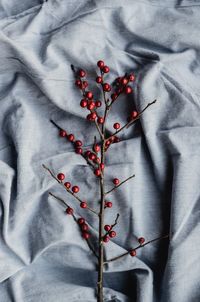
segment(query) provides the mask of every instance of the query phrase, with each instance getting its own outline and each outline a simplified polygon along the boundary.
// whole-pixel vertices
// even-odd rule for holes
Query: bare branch
[[[149,244],[159,240],[165,239],[169,237],[169,235],[164,235],[166,236],[162,236],[149,241],[143,244],[136,246],[138,247],[133,248],[126,252],[116,257],[109,259],[105,261],[104,260],[104,265],[111,262],[115,261],[124,257],[128,255],[129,255],[130,251],[132,250],[136,250],[141,248]]]
[[[105,195],[109,194],[110,193],[119,187],[126,182],[136,176],[134,175],[132,175],[123,181],[119,183],[119,185],[114,186],[112,189],[106,192],[105,191]]]
[[[62,181],[58,180],[56,176],[54,174],[48,167],[43,164],[43,166],[42,164],[43,168],[47,170],[50,174],[64,189],[71,195],[80,203],[83,201],[76,195],[71,191],[65,187]],[[98,215],[97,211],[95,210],[94,210],[88,206],[87,207],[86,209],[92,212],[97,215]]]

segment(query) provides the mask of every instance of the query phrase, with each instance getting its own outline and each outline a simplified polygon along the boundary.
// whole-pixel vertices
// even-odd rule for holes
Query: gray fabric
[[[121,214],[117,230],[118,236],[105,247],[107,258],[117,255],[136,245],[138,236],[144,236],[147,240],[169,232],[171,236],[170,244],[166,241],[152,244],[138,251],[137,258],[128,256],[106,267],[105,280],[105,301],[170,302],[200,302],[200,226],[199,222],[200,206],[200,112],[199,108],[200,88],[200,1],[135,1],[71,1],[67,0],[35,1],[2,0],[0,18],[0,124],[0,215],[1,219],[0,248],[0,302],[14,302],[95,301],[94,289],[97,275],[95,271],[95,259],[82,239],[73,219],[65,215],[63,207],[47,195],[49,190],[66,199],[76,210],[80,216],[83,212],[42,168],[42,162],[51,167],[55,173],[62,170],[72,182],[81,186],[80,196],[86,198],[93,207],[98,207],[98,193],[96,180],[82,158],[74,153],[69,143],[58,137],[56,128],[49,122],[51,118],[84,141],[85,145],[92,145],[94,126],[85,121],[85,111],[79,107],[80,94],[74,87],[74,79],[70,67],[71,62],[88,70],[92,87],[99,98],[100,93],[94,82],[96,60],[103,59],[112,68],[108,80],[126,72],[134,71],[138,77],[134,90],[134,96],[119,100],[113,108],[108,129],[112,130],[113,121],[125,122],[128,112],[135,107],[140,110],[149,102],[157,98],[157,103],[144,113],[139,123],[121,135],[121,142],[112,146],[107,156],[106,187],[111,188],[111,176],[118,176],[123,179],[135,172],[136,177],[111,195],[114,207],[106,213],[106,222],[113,222],[117,211]],[[92,229],[97,229],[97,222],[91,214],[87,214]]]

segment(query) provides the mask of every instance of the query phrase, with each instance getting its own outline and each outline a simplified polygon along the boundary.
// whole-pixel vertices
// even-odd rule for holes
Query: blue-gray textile
[[[72,145],[58,135],[58,131],[50,121],[51,119],[84,142],[84,150],[92,146],[94,134],[98,135],[94,125],[85,119],[87,111],[79,106],[81,94],[74,84],[74,76],[69,64],[87,69],[89,85],[98,100],[103,97],[95,82],[97,61],[102,58],[112,70],[106,77],[108,82],[128,72],[135,72],[134,95],[121,96],[113,106],[106,129],[112,133],[112,124],[117,121],[124,124],[131,110],[141,110],[150,102],[157,98],[156,103],[147,109],[137,123],[120,134],[120,142],[112,145],[106,155],[106,189],[112,189],[112,177],[118,177],[122,180],[135,173],[134,178],[110,194],[109,200],[113,202],[113,208],[106,210],[105,223],[110,224],[114,222],[116,214],[120,213],[119,222],[116,227],[117,237],[105,245],[105,254],[107,259],[117,256],[136,246],[138,237],[142,236],[149,240],[170,233],[170,240],[166,239],[148,245],[138,250],[136,257],[127,256],[105,266],[104,300],[116,302],[200,302],[200,104],[200,0],[109,0],[105,1],[85,0],[78,1],[66,0],[0,0],[0,239],[0,302],[57,302],[96,301],[95,290],[97,277],[96,259],[81,236],[79,228],[71,216],[65,214],[65,208],[47,193],[50,191],[62,198],[73,207],[78,216],[84,216],[88,221],[93,238],[97,236],[98,223],[95,215],[80,208],[77,202],[41,167],[44,163],[55,173],[64,172],[68,181],[80,186],[79,196],[87,201],[92,208],[99,209],[99,188],[97,179],[82,157],[74,153]]]

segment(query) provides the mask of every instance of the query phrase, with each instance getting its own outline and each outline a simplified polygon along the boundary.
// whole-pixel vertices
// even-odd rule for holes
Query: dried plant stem
[[[50,174],[64,189],[71,195],[80,203],[83,201],[75,194],[65,187],[62,181],[58,180],[56,176],[48,167],[43,164],[43,166],[42,164],[43,168],[47,170]],[[87,207],[86,209],[95,214],[95,215],[99,215],[97,211],[93,209],[88,206]]]
[[[136,250],[141,248],[149,244],[159,240],[165,239],[169,237],[169,235],[165,235],[160,237],[159,237],[149,241],[143,244],[137,246],[137,247],[131,249],[129,250],[134,250],[132,249]],[[111,262],[118,260],[128,255],[129,255],[130,251],[128,251],[116,257],[109,259],[105,261],[104,260],[104,265]]]
[[[120,182],[120,184],[115,186],[110,190],[106,192],[105,193],[106,196],[108,194],[115,190],[123,184],[127,182],[129,180],[135,177],[135,175],[131,175],[131,176],[124,180],[125,181]]]
[[[70,207],[70,205],[61,198],[57,196],[51,192],[49,192],[49,195],[53,197],[64,205],[68,207]],[[87,244],[90,249],[96,258],[98,259],[98,255],[96,253],[89,240],[90,239],[86,239]],[[74,213],[71,214],[74,220],[78,225],[80,227],[78,223],[78,219],[76,217]]]

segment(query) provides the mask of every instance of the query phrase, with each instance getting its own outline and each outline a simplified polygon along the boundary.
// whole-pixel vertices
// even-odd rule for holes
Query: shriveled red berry
[[[100,169],[96,169],[95,168],[94,173],[97,177],[101,175],[101,170]]]
[[[104,228],[105,231],[110,231],[111,227],[110,225],[105,225]]]
[[[101,101],[96,101],[95,104],[96,107],[101,107],[102,103]]]
[[[74,193],[78,193],[79,191],[79,187],[77,186],[73,186],[72,189],[73,194]]]
[[[74,144],[75,144],[75,147],[81,147],[83,144],[81,140],[76,140]]]
[[[97,121],[99,124],[103,124],[104,122],[104,118],[102,117],[98,117]]]
[[[89,156],[91,153],[92,152],[88,150],[85,152],[85,156],[88,157],[89,157]]]
[[[130,74],[129,77],[129,81],[131,81],[131,82],[135,80],[135,78],[134,74]]]
[[[87,81],[83,81],[82,84],[82,85],[85,90],[88,86],[88,82]]]
[[[119,185],[120,182],[118,178],[114,178],[113,181],[114,186],[115,185]]]
[[[90,234],[87,232],[83,232],[82,235],[83,238],[87,240],[88,239],[90,238]]]
[[[136,111],[132,111],[130,117],[132,119],[136,118],[138,116],[138,112]]]
[[[116,232],[114,231],[110,231],[109,234],[110,237],[112,238],[116,237]]]
[[[100,84],[103,82],[103,78],[100,76],[99,75],[96,79],[96,81],[99,85]]]
[[[87,107],[87,100],[86,99],[82,99],[80,103],[80,106],[83,108]]]
[[[122,78],[121,81],[122,84],[125,85],[128,83],[128,79],[126,78]]]
[[[137,252],[136,254],[136,249],[135,251],[134,249],[129,252],[129,253],[132,257],[136,256]]]
[[[83,231],[88,231],[89,228],[88,224],[84,223],[81,225],[82,232]]]
[[[107,235],[103,237],[103,242],[107,243],[107,241],[108,243],[110,239],[109,236],[107,236]]]
[[[73,134],[69,134],[67,137],[69,141],[73,142],[75,138]]]
[[[78,72],[79,77],[85,77],[86,76],[86,72],[84,70],[80,69]]]
[[[104,163],[101,163],[100,165],[100,169],[103,170],[105,167]]]
[[[77,147],[76,149],[75,147],[75,152],[78,154],[82,154],[83,153],[83,149],[79,147]]]
[[[120,128],[120,123],[114,123],[113,128],[117,130]]]
[[[133,90],[132,89],[130,86],[126,86],[124,90],[125,93],[128,94],[132,93]]]
[[[95,163],[99,164],[101,161],[99,157],[96,157],[95,162]]]
[[[98,144],[94,144],[93,149],[95,152],[99,152],[101,148],[100,147]]]
[[[95,107],[95,102],[93,101],[89,101],[87,105],[87,109],[89,110],[93,110]]]
[[[106,93],[107,92],[111,91],[111,87],[110,84],[106,83],[103,84],[103,89]]]
[[[105,204],[106,207],[111,208],[112,206],[112,202],[108,201],[106,201]]]
[[[60,138],[61,137],[66,137],[67,135],[66,131],[62,129],[59,131]]]
[[[108,147],[111,143],[110,139],[109,141],[108,139],[105,143],[105,146]]]
[[[81,218],[78,219],[78,224],[81,225],[81,224],[85,223],[85,219],[81,217]]]
[[[66,213],[70,215],[74,214],[73,213],[73,209],[70,207],[69,206],[66,210]]]
[[[69,182],[65,182],[64,185],[68,190],[71,186],[71,183]]]
[[[111,98],[113,101],[116,100],[117,96],[117,93],[113,93],[112,95],[111,93]]]
[[[97,62],[97,65],[101,70],[104,66],[104,61],[100,60]]]
[[[87,203],[84,201],[80,203],[80,207],[83,208],[87,208]]]
[[[92,99],[93,97],[93,93],[91,91],[87,91],[85,95],[88,99]]]
[[[111,69],[107,66],[104,66],[102,69],[102,70],[104,73],[108,73],[110,70]]]
[[[63,181],[65,179],[65,175],[63,173],[59,173],[57,176],[57,178],[61,181]]]
[[[138,241],[140,245],[144,244],[145,242],[145,238],[141,237],[137,239],[139,240]]]

